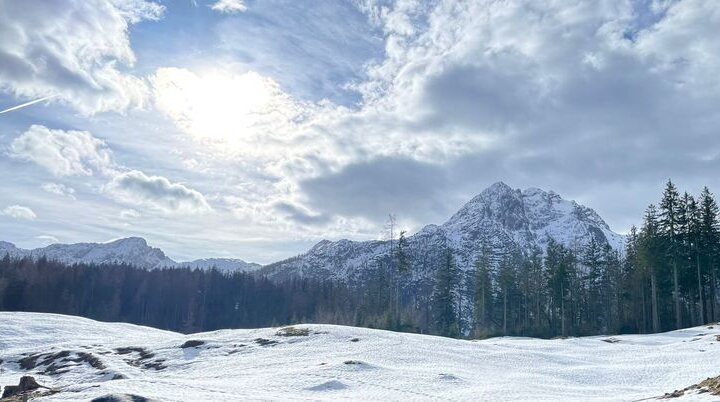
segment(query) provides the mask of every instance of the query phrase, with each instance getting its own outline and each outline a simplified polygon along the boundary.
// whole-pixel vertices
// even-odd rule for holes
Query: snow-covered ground
[[[186,335],[127,324],[103,323],[76,317],[48,314],[0,312],[0,385],[17,384],[21,375],[32,374],[39,383],[61,391],[42,400],[87,400],[109,394],[133,394],[160,400],[183,401],[229,401],[249,399],[300,400],[332,399],[395,400],[635,400],[654,397],[720,375],[720,325],[706,326],[653,335],[604,336],[549,340],[522,338],[496,338],[480,341],[469,341],[331,325],[300,325],[293,327],[302,333],[284,337],[282,329],[228,330]],[[693,394],[684,398],[712,400],[719,397]],[[188,340],[203,341],[203,345],[180,347]],[[309,335],[303,336],[302,329],[309,330]]]

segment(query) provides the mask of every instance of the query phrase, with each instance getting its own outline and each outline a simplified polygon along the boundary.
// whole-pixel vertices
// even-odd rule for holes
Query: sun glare
[[[216,71],[199,74],[183,69],[173,68],[164,68],[157,71],[154,80],[154,88],[157,105],[174,120],[179,127],[199,139],[206,139],[224,142],[250,139],[264,130],[286,121],[292,110],[291,102],[273,80],[251,71],[238,74],[222,71]]]

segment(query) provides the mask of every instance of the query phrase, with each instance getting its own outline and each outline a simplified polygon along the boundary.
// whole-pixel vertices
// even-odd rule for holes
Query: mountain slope
[[[616,250],[622,250],[624,237],[612,231],[594,210],[563,199],[555,193],[533,188],[521,191],[500,182],[487,188],[467,203],[445,223],[439,226],[429,225],[408,238],[410,259],[413,266],[413,282],[421,281],[438,266],[445,249],[451,249],[460,270],[470,270],[483,244],[490,248],[497,260],[504,255],[515,253],[531,254],[535,248],[544,252],[548,239],[552,238],[568,247],[579,250],[593,238],[602,244],[608,244]],[[324,240],[301,256],[264,267],[262,272],[272,277],[281,278],[298,276],[354,282],[370,276],[373,269],[389,262],[390,243],[386,241],[355,242],[347,240],[332,242]]]
[[[302,400],[352,399],[357,400],[637,400],[656,397],[719,374],[720,345],[715,338],[720,335],[720,327],[698,327],[660,334],[546,340],[508,337],[471,341],[332,325],[297,325],[293,331],[274,328],[243,330],[228,330],[186,335],[126,324],[98,322],[81,318],[49,314],[0,312],[0,385],[17,384],[21,375],[33,375],[38,382],[60,392],[41,399],[49,401],[86,401],[109,394],[132,394],[163,401]],[[693,394],[690,398],[712,400],[713,396]]]
[[[27,257],[38,258],[43,257],[69,264],[82,263],[125,263],[149,269],[168,267],[186,267],[204,269],[215,267],[219,270],[227,272],[250,272],[260,268],[259,264],[250,263],[237,259],[214,258],[197,260],[185,262],[177,262],[167,257],[161,249],[149,246],[145,239],[137,237],[129,237],[105,243],[52,244],[46,247],[29,250],[21,249],[9,242],[0,242],[0,256],[8,254],[12,257]]]

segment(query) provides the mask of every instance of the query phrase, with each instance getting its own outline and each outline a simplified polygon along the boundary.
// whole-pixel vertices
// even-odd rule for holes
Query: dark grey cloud
[[[395,213],[407,218],[415,219],[421,222],[426,219],[434,219],[446,212],[448,208],[442,194],[448,194],[448,177],[444,167],[408,159],[388,158],[379,158],[372,160],[350,165],[338,172],[301,182],[301,190],[307,198],[307,203],[311,208],[324,213],[367,218],[376,221],[381,221],[390,213]]]
[[[279,214],[284,215],[290,220],[303,225],[318,226],[326,225],[331,221],[331,217],[326,214],[312,214],[300,206],[287,202],[278,202],[273,207]]]

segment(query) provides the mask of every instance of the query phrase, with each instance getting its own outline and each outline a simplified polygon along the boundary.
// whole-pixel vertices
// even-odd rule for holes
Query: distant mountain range
[[[467,203],[443,225],[428,225],[408,238],[409,254],[413,267],[414,280],[423,281],[435,270],[445,248],[452,250],[460,270],[470,270],[482,244],[488,246],[497,257],[512,252],[528,254],[535,249],[544,250],[550,237],[570,248],[579,249],[593,238],[618,250],[622,249],[625,237],[613,232],[601,217],[592,209],[564,199],[554,192],[531,188],[525,190],[513,189],[501,181],[487,188]],[[0,242],[0,257],[6,253],[16,257],[29,256],[37,258],[41,256],[67,263],[99,263],[122,262],[150,269],[165,267],[187,267],[205,269],[212,267],[228,272],[257,272],[278,279],[294,276],[336,280],[347,282],[362,281],[373,272],[373,267],[389,259],[390,241],[323,240],[302,255],[265,266],[236,259],[212,258],[183,262],[177,262],[167,257],[161,249],[150,247],[143,238],[133,237],[105,243],[57,244],[30,250],[21,249],[9,242]]]
[[[12,257],[28,257],[39,258],[43,256],[47,258],[69,264],[80,263],[125,263],[149,269],[162,268],[185,267],[204,269],[208,269],[212,267],[225,272],[250,272],[259,269],[262,265],[248,262],[239,259],[213,258],[182,262],[177,262],[167,257],[161,249],[149,246],[144,238],[130,237],[104,243],[53,244],[46,247],[29,250],[19,248],[11,243],[0,241],[0,256],[8,254]]]

